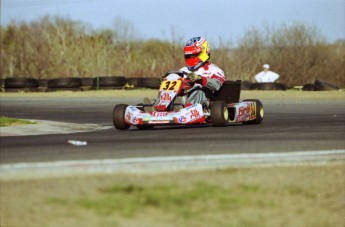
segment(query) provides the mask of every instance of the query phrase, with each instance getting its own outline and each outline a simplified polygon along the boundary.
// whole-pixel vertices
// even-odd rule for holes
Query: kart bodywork
[[[212,126],[225,126],[231,123],[254,124],[259,124],[263,119],[264,111],[262,103],[256,99],[239,101],[241,86],[241,81],[226,81],[219,92],[214,93],[210,92],[206,92],[209,102],[209,106],[204,106],[200,104],[186,105],[185,101],[189,91],[193,85],[185,76],[182,72],[178,71],[176,72],[168,72],[162,79],[158,94],[158,101],[151,102],[147,99],[142,103],[135,106],[124,104],[119,104],[114,107],[113,116],[113,121],[115,128],[122,130],[128,129],[131,125],[136,126],[140,129],[150,129],[157,125],[180,125],[203,124],[212,124]]]

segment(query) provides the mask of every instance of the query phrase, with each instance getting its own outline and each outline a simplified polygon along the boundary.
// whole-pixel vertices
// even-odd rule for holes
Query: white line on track
[[[337,161],[345,164],[345,149],[341,150],[302,151],[275,153],[257,153],[235,154],[206,155],[186,156],[156,157],[137,158],[115,159],[93,160],[63,161],[47,162],[27,163],[5,164],[0,165],[0,179],[45,177],[73,175],[77,174],[96,173],[155,173],[185,170],[210,169],[235,167],[268,166],[297,165],[314,163],[321,164]]]

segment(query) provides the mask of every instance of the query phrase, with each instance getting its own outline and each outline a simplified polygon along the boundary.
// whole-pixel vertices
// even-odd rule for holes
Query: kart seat
[[[241,85],[241,80],[232,81],[226,80],[220,90],[214,93],[213,96],[212,100],[215,101],[223,101],[228,104],[234,103],[238,103],[240,99]]]

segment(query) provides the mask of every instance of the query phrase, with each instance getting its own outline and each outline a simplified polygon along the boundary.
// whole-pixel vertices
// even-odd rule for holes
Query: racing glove
[[[191,73],[189,73],[187,77],[189,78],[187,79],[189,79],[193,82],[195,82],[201,79],[201,76],[193,72]]]

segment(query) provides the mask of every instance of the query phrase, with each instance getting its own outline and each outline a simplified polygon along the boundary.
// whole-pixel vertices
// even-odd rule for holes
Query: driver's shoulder
[[[224,71],[219,67],[215,64],[211,63],[208,65],[208,71],[212,72],[212,73],[224,76]]]
[[[211,69],[220,70],[222,69],[216,65],[217,64],[211,63],[207,66]]]

